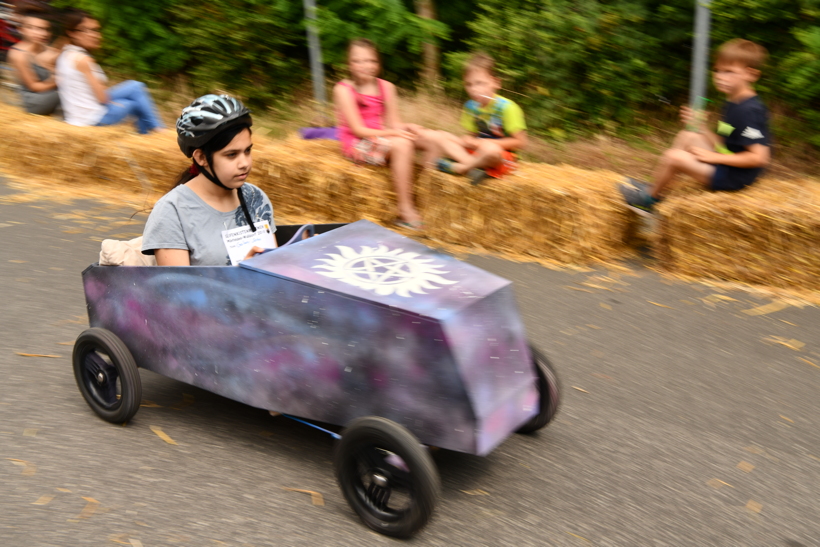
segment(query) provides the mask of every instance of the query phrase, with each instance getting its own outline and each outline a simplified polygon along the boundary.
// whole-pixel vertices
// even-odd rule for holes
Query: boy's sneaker
[[[454,162],[452,160],[445,158],[439,158],[436,163],[436,168],[440,171],[448,174],[455,175],[452,167]]]
[[[469,171],[466,175],[470,181],[471,185],[476,186],[480,184],[489,177],[488,173],[482,169],[474,168]]]
[[[654,205],[660,201],[654,198],[650,193],[651,186],[647,183],[633,179],[627,177],[627,182],[619,184],[619,189],[628,205],[637,209],[648,212],[653,212]]]

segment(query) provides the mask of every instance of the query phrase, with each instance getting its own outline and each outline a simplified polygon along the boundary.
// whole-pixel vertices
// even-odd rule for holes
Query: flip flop
[[[408,229],[415,231],[422,231],[425,227],[423,221],[420,220],[418,221],[409,222],[402,219],[395,219],[394,224],[398,227]]]

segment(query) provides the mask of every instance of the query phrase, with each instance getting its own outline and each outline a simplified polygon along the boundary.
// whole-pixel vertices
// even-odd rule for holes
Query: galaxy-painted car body
[[[511,282],[372,223],[359,221],[242,262],[238,267],[103,267],[93,264],[82,273],[91,326],[109,329],[126,344],[140,367],[253,406],[342,426],[360,416],[382,416],[405,426],[423,443],[484,456],[537,412],[538,398],[533,367]]]

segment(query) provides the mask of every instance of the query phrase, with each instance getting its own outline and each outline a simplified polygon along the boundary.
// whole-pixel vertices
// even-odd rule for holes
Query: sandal
[[[415,231],[420,231],[424,229],[424,223],[420,220],[411,222],[398,218],[394,220],[394,224],[398,227],[407,229]]]

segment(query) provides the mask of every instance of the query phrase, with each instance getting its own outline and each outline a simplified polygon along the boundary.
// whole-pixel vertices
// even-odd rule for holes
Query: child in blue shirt
[[[727,97],[716,133],[708,129],[704,120],[696,120],[693,112],[687,107],[682,107],[681,118],[684,123],[694,127],[697,131],[685,130],[678,133],[671,148],[663,154],[657,165],[651,185],[630,179],[620,189],[629,205],[650,212],[678,173],[684,173],[694,178],[708,189],[715,191],[737,191],[753,183],[771,160],[771,140],[768,125],[768,111],[756,94],[752,84],[761,76],[759,68],[765,61],[766,51],[763,47],[745,39],[734,39],[722,45],[717,52],[713,76],[715,87]]]

